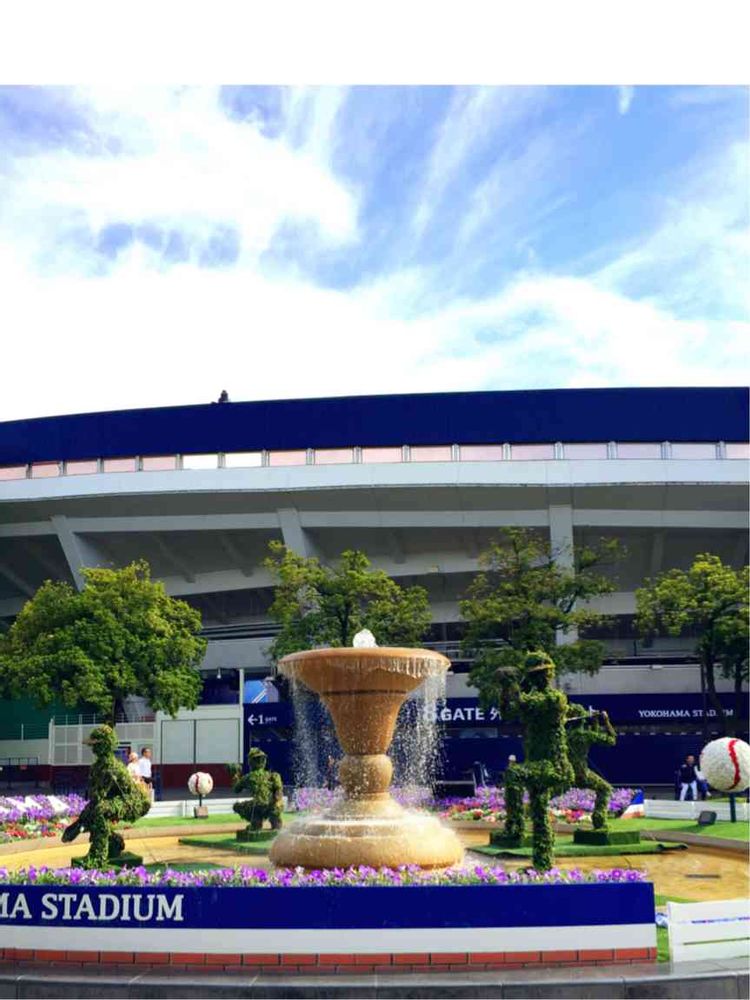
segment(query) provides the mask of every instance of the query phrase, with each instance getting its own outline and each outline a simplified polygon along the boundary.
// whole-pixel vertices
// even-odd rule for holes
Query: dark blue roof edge
[[[516,390],[353,396],[195,404],[43,417],[0,423],[0,465],[41,461],[156,454],[361,446],[543,442],[558,441],[747,441],[750,393],[746,387],[613,388]]]

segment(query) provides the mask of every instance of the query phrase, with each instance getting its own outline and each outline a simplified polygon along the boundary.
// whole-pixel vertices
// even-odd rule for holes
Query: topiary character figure
[[[113,829],[118,822],[134,822],[148,812],[151,804],[149,795],[145,788],[133,780],[122,762],[116,759],[115,753],[118,743],[116,733],[110,726],[103,725],[94,729],[84,742],[92,748],[94,759],[89,772],[88,802],[77,819],[64,830],[62,837],[63,842],[71,842],[82,832],[88,832],[90,836],[90,847],[87,855],[77,863],[84,868],[103,868],[111,861],[115,861],[124,851],[124,838]]]
[[[570,762],[573,768],[575,787],[592,789],[595,794],[595,804],[592,816],[593,829],[607,831],[607,810],[612,791],[612,786],[588,766],[588,756],[591,745],[598,744],[614,746],[617,736],[606,712],[589,712],[578,704],[569,704],[567,735]]]
[[[248,751],[248,772],[242,775],[237,767],[233,784],[233,790],[238,793],[247,792],[249,797],[234,804],[233,810],[249,823],[246,830],[241,832],[244,838],[238,834],[238,839],[243,839],[262,829],[264,820],[269,820],[272,830],[279,830],[282,825],[282,806],[283,784],[279,773],[266,770],[267,755],[256,746]]]
[[[569,703],[564,693],[552,687],[555,665],[545,652],[527,654],[524,664],[524,673],[517,696],[517,711],[524,729],[524,763],[510,765],[506,773],[506,808],[509,794],[515,809],[506,817],[506,833],[521,840],[523,832],[523,812],[517,808],[522,799],[524,788],[529,794],[533,844],[532,851],[533,867],[540,871],[548,870],[553,864],[554,834],[549,815],[549,803],[551,796],[560,794],[573,784],[573,770],[568,757],[565,723]],[[517,824],[520,812],[520,830]]]

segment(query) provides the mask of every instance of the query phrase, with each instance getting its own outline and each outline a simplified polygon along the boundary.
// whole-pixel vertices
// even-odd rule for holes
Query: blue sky
[[[733,384],[747,382],[748,304],[748,89],[716,87],[399,87],[309,88],[264,87],[124,88],[0,87],[0,283],[3,289],[6,365],[30,375],[4,387],[0,418],[211,400],[225,387],[233,399],[416,391],[598,385]]]

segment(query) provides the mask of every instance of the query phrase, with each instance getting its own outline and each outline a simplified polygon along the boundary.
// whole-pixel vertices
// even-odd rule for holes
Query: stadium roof
[[[409,445],[618,441],[746,441],[748,430],[748,389],[739,387],[706,387],[698,388],[618,388],[464,392],[242,402],[125,410],[0,422],[0,466],[21,463],[127,456],[346,447],[356,445],[367,447]]]

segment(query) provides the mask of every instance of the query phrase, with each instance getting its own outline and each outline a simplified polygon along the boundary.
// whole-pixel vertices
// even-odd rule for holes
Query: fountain
[[[386,753],[393,738],[398,712],[406,697],[427,679],[443,675],[451,667],[448,658],[429,650],[375,646],[372,635],[361,633],[355,639],[355,647],[319,649],[290,654],[278,662],[281,673],[294,681],[299,681],[319,695],[330,712],[340,745],[346,753],[339,767],[339,778],[345,794],[343,800],[322,814],[295,821],[276,838],[270,852],[271,862],[282,867],[328,868],[364,865],[375,867],[415,864],[426,868],[447,867],[460,861],[464,852],[455,833],[442,825],[435,817],[405,810],[388,793],[394,767]]]

